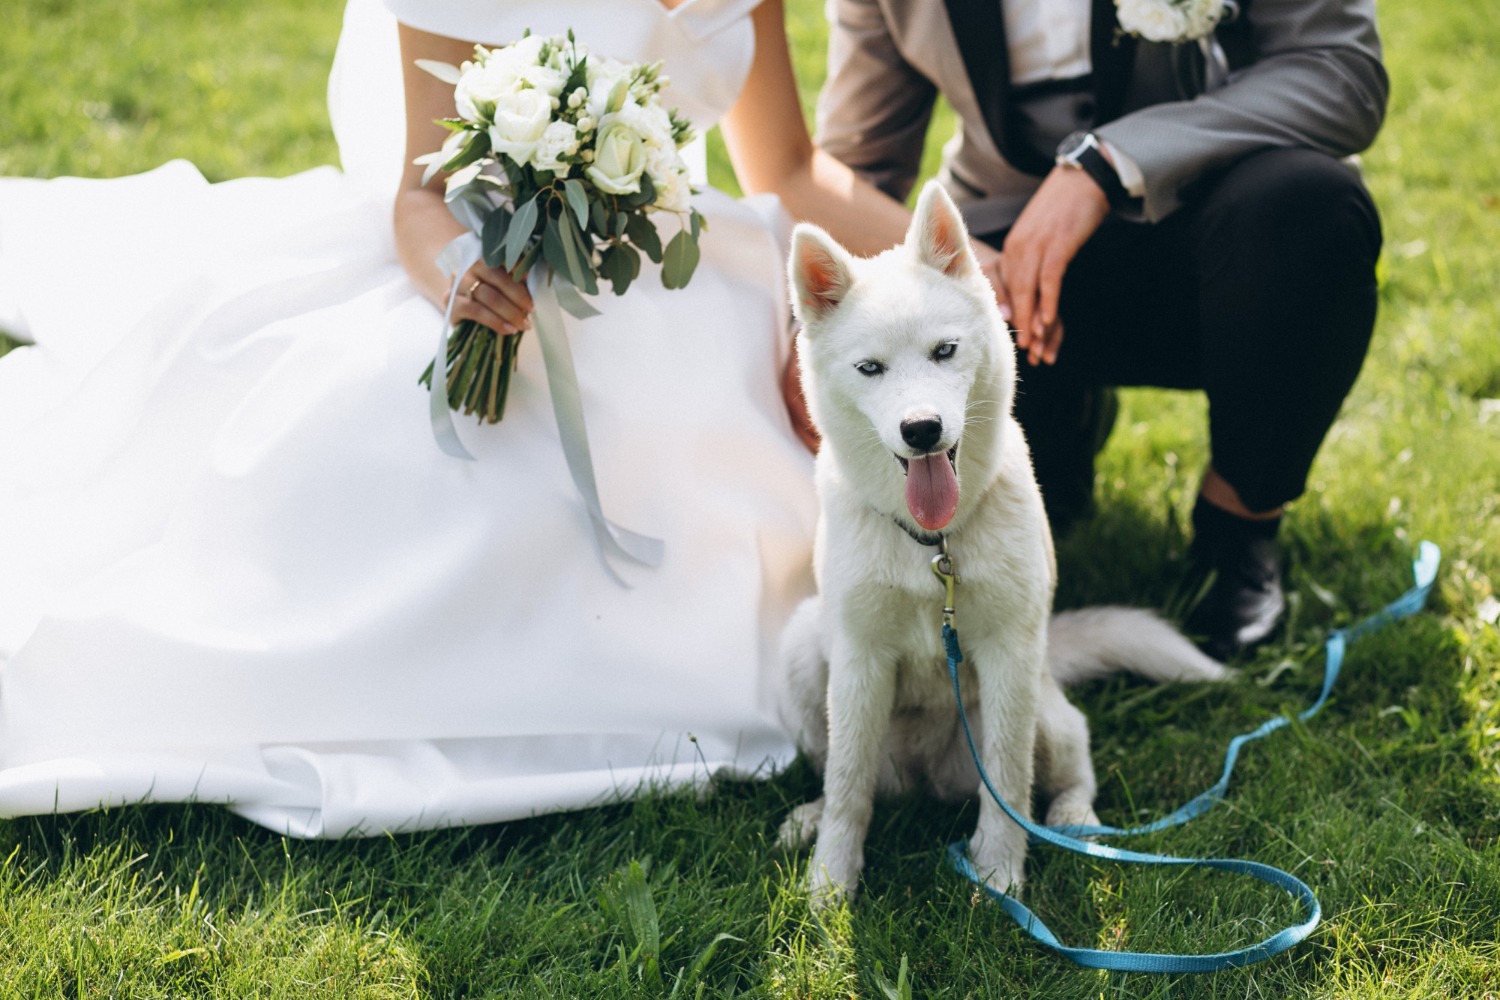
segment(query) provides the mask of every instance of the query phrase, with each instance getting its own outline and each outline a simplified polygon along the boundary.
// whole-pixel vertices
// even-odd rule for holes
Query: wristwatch
[[[1070,169],[1078,169],[1087,173],[1101,188],[1111,208],[1118,209],[1127,203],[1130,197],[1120,180],[1117,172],[1101,152],[1099,140],[1092,132],[1080,131],[1069,135],[1059,145],[1055,161],[1058,166]]]

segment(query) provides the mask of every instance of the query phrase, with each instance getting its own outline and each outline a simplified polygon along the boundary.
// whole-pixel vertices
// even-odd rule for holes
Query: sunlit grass
[[[1174,853],[1252,858],[1293,870],[1319,893],[1326,921],[1306,944],[1260,967],[1199,978],[1084,972],[1038,948],[945,869],[941,847],[973,826],[975,810],[901,800],[876,811],[863,896],[853,909],[815,921],[797,884],[804,859],[773,848],[775,826],[817,783],[802,764],[767,784],[724,784],[706,801],[674,796],[502,826],[342,843],[289,842],[211,807],[158,807],[0,823],[0,994],[21,997],[623,997],[704,991],[703,996],[883,998],[895,989],[903,956],[915,997],[1452,997],[1500,996],[1500,638],[1492,624],[1500,562],[1500,411],[1500,311],[1493,300],[1500,256],[1500,6],[1451,0],[1388,0],[1381,9],[1395,94],[1390,121],[1364,165],[1387,227],[1381,318],[1368,364],[1286,527],[1296,589],[1293,627],[1232,688],[1181,692],[1116,679],[1078,693],[1093,723],[1102,816],[1123,824],[1163,813],[1213,782],[1227,736],[1310,703],[1321,677],[1323,632],[1373,611],[1405,589],[1417,540],[1434,539],[1446,553],[1430,612],[1356,644],[1325,713],[1247,751],[1225,803],[1187,828],[1151,837],[1144,846]],[[0,173],[118,175],[189,157],[211,178],[292,173],[336,159],[323,108],[325,74],[339,27],[339,5],[139,0],[109,4],[0,1]],[[1100,465],[1100,515],[1060,546],[1062,603],[1162,602],[1175,581],[1204,444],[1202,399],[1185,393],[1132,391]],[[1031,860],[1028,900],[1069,943],[1172,950],[1241,946],[1300,916],[1282,893],[1217,875],[1118,868],[1038,849]],[[795,0],[790,9],[798,67],[810,97],[821,73],[821,3]],[[609,896],[629,879],[637,862],[658,931],[654,947]]]

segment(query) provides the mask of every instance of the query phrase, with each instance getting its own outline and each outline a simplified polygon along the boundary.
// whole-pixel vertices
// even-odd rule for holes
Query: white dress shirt
[[[1050,79],[1072,79],[1086,75],[1091,71],[1090,38],[1091,0],[1003,0],[1002,5],[1010,62],[1011,83],[1017,86]]]
[[[1090,42],[1091,0],[1003,0],[1001,5],[1005,23],[1012,86],[1019,86],[1051,79],[1063,80],[1079,78],[1091,72]],[[1138,166],[1111,144],[1101,140],[1127,192],[1136,198],[1144,194],[1144,178]]]

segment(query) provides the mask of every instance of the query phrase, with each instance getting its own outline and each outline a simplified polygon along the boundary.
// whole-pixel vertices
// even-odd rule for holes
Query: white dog
[[[921,787],[946,800],[974,796],[980,783],[958,719],[941,639],[945,589],[930,568],[936,545],[946,540],[957,575],[956,622],[965,653],[960,680],[985,769],[1008,804],[1029,817],[1034,783],[1050,799],[1049,824],[1092,824],[1095,784],[1085,719],[1058,686],[1123,667],[1157,680],[1218,680],[1228,673],[1161,620],[1145,611],[1103,607],[1056,616],[1048,639],[1055,570],[1051,538],[1022,431],[1011,415],[1015,376],[1014,348],[956,209],[941,187],[930,183],[923,191],[905,243],[868,260],[854,259],[816,226],[800,225],[793,234],[791,262],[803,388],[822,439],[816,475],[821,511],[814,559],[819,593],[800,606],[783,636],[788,698],[782,717],[824,776],[824,797],[794,810],[781,831],[788,846],[816,840],[808,881],[815,902],[854,895],[875,794]],[[991,886],[1014,892],[1022,885],[1026,835],[986,798],[970,848],[974,862]]]

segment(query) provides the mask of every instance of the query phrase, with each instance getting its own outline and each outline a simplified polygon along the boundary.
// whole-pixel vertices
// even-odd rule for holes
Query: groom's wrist
[[[1114,167],[1107,157],[1101,142],[1092,132],[1078,132],[1070,135],[1059,145],[1055,160],[1056,165],[1065,169],[1078,170],[1090,177],[1103,193],[1111,209],[1121,209],[1129,203],[1130,196]]]

